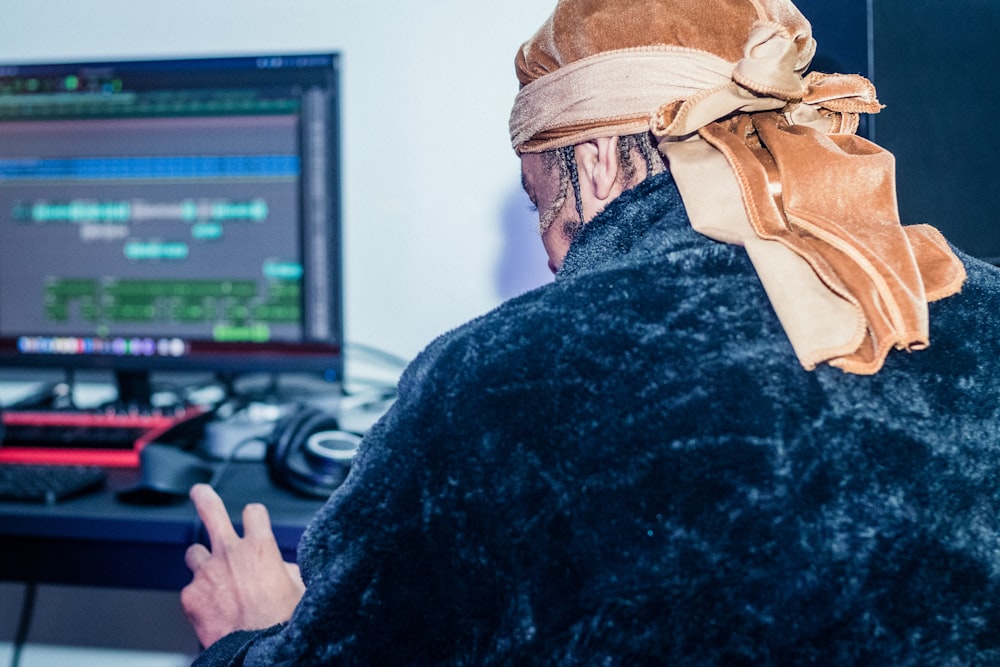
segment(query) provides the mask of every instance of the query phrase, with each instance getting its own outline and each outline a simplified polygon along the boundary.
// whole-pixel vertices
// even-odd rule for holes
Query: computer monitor
[[[134,378],[155,371],[194,369],[222,372],[318,372],[338,381],[342,370],[342,340],[338,58],[336,54],[289,55],[0,66],[0,365],[109,369]]]

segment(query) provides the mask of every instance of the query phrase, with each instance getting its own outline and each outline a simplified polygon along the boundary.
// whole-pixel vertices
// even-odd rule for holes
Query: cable
[[[410,360],[373,346],[355,342],[347,342],[345,345],[345,352],[349,355],[354,352],[364,355],[400,370],[409,365]]]
[[[260,443],[262,439],[260,436],[251,436],[239,442],[213,472],[212,476],[208,482],[209,485],[218,492],[223,477],[231,465],[236,459],[239,450],[252,444]],[[191,527],[191,544],[199,542],[204,528],[203,523],[196,511]]]
[[[238,452],[242,449],[252,444],[259,444],[264,439],[260,436],[249,436],[235,445],[227,457],[221,462],[219,466],[214,472],[211,478],[208,482],[210,486],[218,491],[222,478],[230,466],[236,459]]]
[[[347,342],[345,348],[348,358],[355,357],[363,363],[366,361],[391,371],[395,377],[391,380],[364,377],[351,372],[345,373],[344,382],[344,395],[349,398],[358,399],[361,394],[373,405],[390,401],[396,397],[398,386],[398,376],[410,365],[410,360],[379,348],[355,342]],[[376,390],[377,394],[374,399],[372,390]]]
[[[24,597],[22,601],[20,616],[14,640],[14,644],[10,667],[19,667],[23,648],[27,641],[33,617],[37,591],[37,584],[33,581],[26,584]]]

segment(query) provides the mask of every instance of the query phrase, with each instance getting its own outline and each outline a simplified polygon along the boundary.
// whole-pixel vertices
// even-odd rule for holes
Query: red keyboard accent
[[[140,449],[175,426],[202,413],[202,408],[191,407],[177,413],[132,413],[73,411],[33,411],[25,410],[3,411],[2,420],[6,431],[15,432],[20,426],[41,431],[47,428],[77,430],[81,432],[114,433],[115,437],[107,437],[106,444],[99,435],[95,435],[93,444],[86,444],[87,437],[80,437],[81,444],[61,446],[54,443],[42,442],[28,444],[0,442],[0,462],[81,465],[92,465],[106,467],[138,467]]]

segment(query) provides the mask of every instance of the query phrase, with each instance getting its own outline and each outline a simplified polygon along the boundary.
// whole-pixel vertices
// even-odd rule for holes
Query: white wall
[[[554,5],[554,0],[507,0],[501,3],[472,0],[0,0],[0,63],[329,51],[343,53],[343,173],[347,339],[410,357],[440,333],[549,278],[527,200],[520,191],[518,164],[509,146],[506,127],[510,105],[517,88],[512,66],[515,48],[534,31]],[[25,665],[98,664],[184,665],[194,642],[173,594],[42,587]],[[0,594],[0,657],[7,660],[22,586],[3,583]],[[140,608],[157,631],[131,626],[121,615]],[[120,651],[146,648],[146,655]],[[82,647],[101,647],[95,655]]]
[[[347,339],[410,358],[435,336],[517,294],[549,279],[533,216],[520,189],[518,165],[508,142],[507,118],[517,85],[513,70],[513,54],[552,10],[553,0],[508,0],[501,3],[461,0],[0,0],[0,63],[332,51],[342,53],[343,200],[345,264],[345,322]]]

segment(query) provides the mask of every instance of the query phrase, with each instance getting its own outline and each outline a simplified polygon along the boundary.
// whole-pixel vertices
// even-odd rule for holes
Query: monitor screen
[[[191,369],[221,371],[316,371],[339,378],[342,356],[339,166],[338,61],[336,54],[304,55],[0,66],[0,365],[86,367],[130,371]]]

